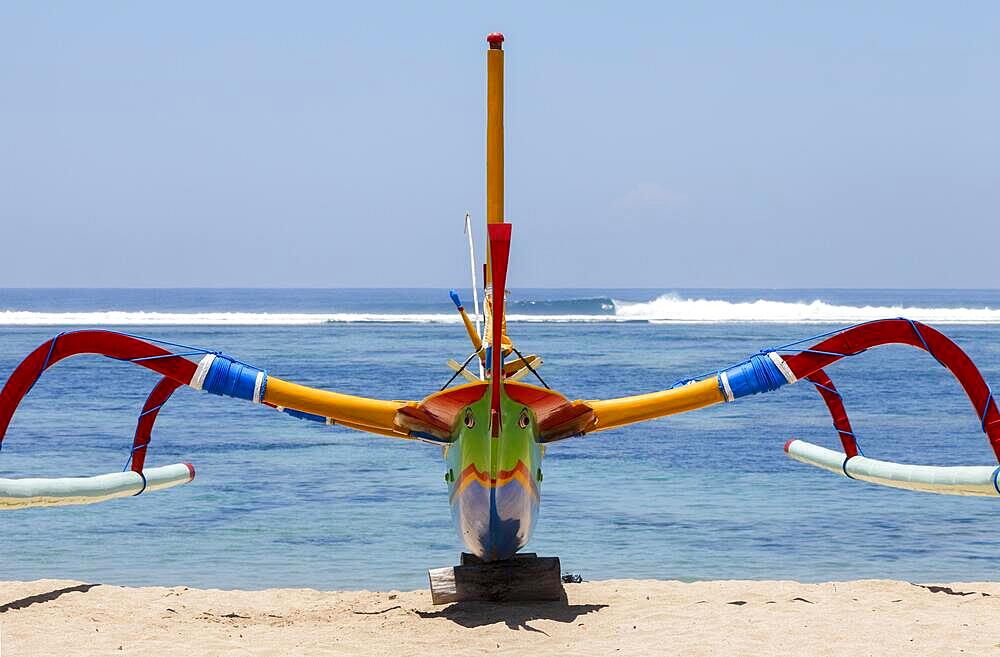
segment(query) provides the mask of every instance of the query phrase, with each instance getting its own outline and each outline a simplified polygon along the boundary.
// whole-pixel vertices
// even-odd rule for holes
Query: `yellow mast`
[[[504,55],[503,46],[504,36],[500,33],[492,33],[487,36],[489,47],[487,58],[487,110],[486,141],[486,213],[487,225],[504,223],[504,135],[503,122],[504,100]],[[484,277],[487,293],[484,302],[487,315],[485,327],[489,344],[494,342],[489,318],[492,314],[493,302],[491,291],[492,281],[490,250],[487,247]],[[504,335],[500,338],[501,342],[510,342],[506,339],[506,324],[504,315],[502,322]],[[503,295],[505,290],[497,290],[498,294]]]
[[[487,161],[486,165],[487,177],[486,214],[487,224],[504,223],[504,136],[503,132],[504,88],[504,53],[502,47],[504,36],[499,33],[491,33],[487,38],[489,45],[488,55],[487,102]],[[489,267],[486,268],[489,276]]]

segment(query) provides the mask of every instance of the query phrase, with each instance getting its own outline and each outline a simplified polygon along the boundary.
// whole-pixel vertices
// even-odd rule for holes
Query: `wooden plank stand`
[[[561,577],[561,565],[558,557],[539,557],[533,553],[519,554],[510,560],[485,562],[470,554],[462,553],[461,565],[428,570],[433,605],[470,601],[509,602],[534,601],[557,601],[565,598]]]

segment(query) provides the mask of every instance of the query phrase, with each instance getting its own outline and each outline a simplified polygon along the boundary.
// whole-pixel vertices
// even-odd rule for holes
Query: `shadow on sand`
[[[13,610],[18,610],[34,604],[38,604],[50,602],[65,594],[75,592],[80,592],[85,593],[99,584],[79,584],[79,585],[68,587],[34,595],[19,599],[0,606],[0,613],[4,613]]]
[[[454,603],[440,610],[431,612],[416,611],[417,615],[425,619],[444,618],[464,627],[473,628],[503,622],[511,629],[521,629],[546,634],[542,631],[527,624],[535,620],[549,620],[565,623],[569,623],[584,615],[598,611],[608,606],[604,604],[584,604],[570,605],[565,599],[552,602],[515,603],[467,602]]]

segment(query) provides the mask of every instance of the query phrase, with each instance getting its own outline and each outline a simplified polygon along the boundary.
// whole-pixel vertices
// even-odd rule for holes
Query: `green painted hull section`
[[[488,560],[507,559],[528,542],[537,520],[544,446],[539,443],[536,418],[531,410],[509,398],[503,390],[501,396],[501,429],[497,438],[491,437],[490,416],[490,386],[486,386],[484,395],[458,414],[451,442],[445,449],[445,455],[452,513],[458,533],[467,550],[479,557]]]

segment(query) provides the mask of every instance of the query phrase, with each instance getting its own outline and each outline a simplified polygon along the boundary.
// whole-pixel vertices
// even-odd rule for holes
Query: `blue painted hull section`
[[[453,519],[460,538],[469,552],[487,561],[511,558],[516,552],[528,543],[536,523],[539,507],[538,499],[517,480],[513,480],[499,488],[487,488],[474,481],[461,492],[451,505]]]

